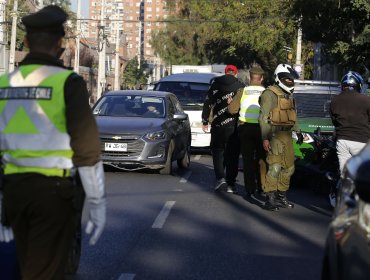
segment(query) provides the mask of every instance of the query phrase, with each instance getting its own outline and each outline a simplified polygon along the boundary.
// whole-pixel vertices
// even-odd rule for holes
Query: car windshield
[[[93,114],[100,116],[125,117],[133,117],[156,118],[163,118],[166,116],[165,103],[165,99],[162,97],[151,96],[137,95],[109,95],[104,97],[93,107]]]
[[[209,84],[205,83],[183,82],[159,82],[156,86],[155,90],[170,92],[175,94],[179,100],[182,106],[186,110],[197,110],[202,109],[203,104],[206,97],[207,92],[210,86]]]
[[[296,103],[298,118],[330,118],[330,113],[329,111],[330,107],[330,103],[332,99],[337,93],[319,93],[321,94],[310,92],[295,92],[294,95]]]

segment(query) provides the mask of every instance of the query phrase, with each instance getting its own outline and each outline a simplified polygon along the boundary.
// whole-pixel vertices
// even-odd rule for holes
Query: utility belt
[[[259,125],[258,121],[257,123],[246,122],[239,120],[238,121],[238,126],[247,125]]]
[[[75,171],[72,169],[63,169],[43,168],[37,167],[33,168],[29,167],[20,167],[15,165],[9,164],[8,163],[5,167],[4,172],[5,175],[11,175],[29,173],[35,173],[46,176],[53,176],[65,178],[65,177],[69,177],[73,176]]]
[[[272,130],[273,132],[284,131],[290,131],[292,130],[292,126],[272,126]]]

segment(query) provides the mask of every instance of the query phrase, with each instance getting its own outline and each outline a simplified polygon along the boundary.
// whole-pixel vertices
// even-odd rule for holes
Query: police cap
[[[65,35],[63,23],[67,20],[67,15],[65,11],[59,7],[55,5],[49,5],[32,14],[22,17],[22,21],[26,28],[27,33],[38,32],[49,33],[58,35],[63,36]]]
[[[259,66],[255,66],[250,69],[250,73],[258,74],[262,75],[264,74],[264,70]]]

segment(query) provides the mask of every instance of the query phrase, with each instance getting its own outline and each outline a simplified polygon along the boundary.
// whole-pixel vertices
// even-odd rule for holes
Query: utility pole
[[[17,14],[18,4],[18,0],[14,0],[13,11],[12,27],[11,32],[11,40],[9,58],[9,72],[10,72],[14,71],[15,63],[15,52],[16,36]]]
[[[302,56],[302,29],[301,24],[302,18],[301,16],[298,22],[298,31],[297,38],[296,57],[296,61],[294,67],[294,68],[297,72],[299,74],[299,78],[302,79],[304,78],[304,65],[303,65],[301,60]]]
[[[43,0],[38,0],[37,3],[38,1],[37,10],[39,10],[43,8]]]
[[[301,61],[302,47],[302,29],[300,26],[298,30],[297,41],[296,58],[295,69],[299,74],[300,75],[300,79],[303,79],[304,75],[304,69],[303,65]]]
[[[75,52],[74,67],[74,71],[77,73],[79,73],[79,69],[80,51],[80,46],[81,20],[81,0],[77,0],[77,12],[76,31]]]
[[[138,69],[142,68],[141,67],[142,51],[143,38],[142,37],[143,28],[144,6],[144,2],[145,1],[141,0],[139,8],[139,34],[138,51]]]
[[[99,55],[98,76],[97,97],[97,99],[99,99],[102,94],[105,87],[106,79],[105,74],[105,64],[106,48],[105,27],[105,0],[101,0],[101,13],[100,26],[98,26],[98,47]]]
[[[0,0],[0,75],[4,74],[6,71],[6,64],[7,64],[5,56],[5,25],[6,27],[5,18],[5,8],[6,0]]]
[[[119,22],[119,14],[117,10],[116,17],[117,18],[116,25],[116,41],[115,60],[115,75],[114,86],[114,90],[119,90],[120,88],[120,70],[119,51],[120,35]]]

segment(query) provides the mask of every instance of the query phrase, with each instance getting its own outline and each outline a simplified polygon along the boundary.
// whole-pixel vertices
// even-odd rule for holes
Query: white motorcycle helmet
[[[289,94],[293,93],[294,89],[294,79],[298,79],[299,77],[298,73],[289,65],[287,64],[279,64],[275,70],[274,75],[275,83],[282,89]],[[293,83],[287,83],[285,79],[289,79],[293,81]]]

